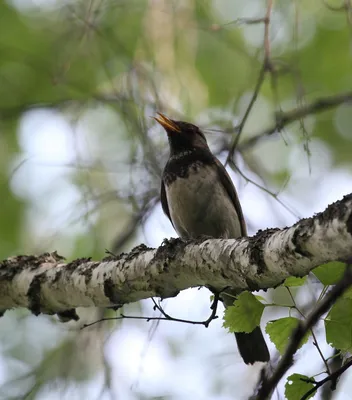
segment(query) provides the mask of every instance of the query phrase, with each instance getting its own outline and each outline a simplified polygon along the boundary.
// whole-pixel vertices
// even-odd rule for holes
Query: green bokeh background
[[[143,230],[158,201],[160,174],[167,157],[166,139],[150,117],[160,110],[175,118],[194,122],[204,128],[214,149],[222,158],[234,136],[235,127],[243,117],[263,62],[263,24],[247,24],[241,18],[261,18],[265,13],[266,1],[197,0],[181,1],[106,0],[58,2],[0,1],[0,259],[18,254],[57,250],[69,259],[89,256],[99,260],[107,248],[128,251],[132,246],[148,240]],[[291,110],[327,96],[332,96],[352,90],[352,17],[345,10],[335,11],[320,1],[282,1],[275,1],[270,28],[271,62],[278,71],[274,89],[268,72],[256,103],[244,128],[240,144],[274,124],[275,112]],[[51,382],[57,392],[74,381],[81,390],[67,398],[91,398],[78,383],[90,382],[97,374],[108,371],[101,354],[110,327],[99,327],[83,333],[73,325],[68,328],[50,317],[35,318],[22,311],[8,313],[0,320],[3,367],[3,382],[7,382],[4,398],[11,398],[8,391],[30,392],[27,398],[50,398],[39,394],[46,383]],[[242,153],[236,153],[236,160],[253,179],[275,193],[283,188],[283,196],[300,211],[305,203],[314,204],[314,198],[305,199],[306,182],[295,177],[295,153],[301,155],[308,180],[320,168],[314,164],[314,144],[319,143],[322,154],[315,154],[316,158],[328,157],[325,174],[341,171],[351,177],[352,163],[352,116],[350,103],[290,124],[283,132],[262,140]],[[71,129],[74,158],[68,162],[62,161],[62,179],[79,193],[78,199],[70,210],[59,210],[61,223],[48,232],[48,214],[41,208],[44,201],[48,208],[58,195],[61,183],[53,181],[44,194],[20,190],[27,185],[23,173],[32,164],[43,173],[52,167],[33,158],[21,140],[24,118],[39,109],[53,110],[67,121]],[[110,313],[103,310],[84,310],[82,321],[88,321]],[[171,393],[157,397],[133,390],[133,398],[173,398]],[[293,220],[280,220],[273,210],[272,225],[289,223]],[[248,223],[252,232],[261,227],[248,215]],[[223,383],[215,384],[213,399],[221,392]],[[279,291],[272,294],[282,304],[285,295]],[[130,311],[143,312],[141,305],[132,305]],[[182,347],[169,343],[176,353],[182,353]],[[277,207],[275,200],[268,196],[273,208]],[[87,346],[93,339],[99,346]],[[346,185],[346,195],[352,189]]]

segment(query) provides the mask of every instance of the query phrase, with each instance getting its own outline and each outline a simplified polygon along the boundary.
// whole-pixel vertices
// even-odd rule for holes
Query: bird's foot
[[[201,243],[207,240],[214,239],[214,237],[207,235],[200,235],[195,238],[195,239],[197,243]]]

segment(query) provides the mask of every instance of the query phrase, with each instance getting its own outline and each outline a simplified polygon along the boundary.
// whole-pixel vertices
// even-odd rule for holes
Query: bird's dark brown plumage
[[[234,185],[224,167],[215,156],[211,153],[204,135],[197,126],[185,122],[172,120],[160,114],[156,119],[165,129],[167,133],[170,147],[170,157],[164,169],[161,186],[161,201],[163,210],[180,236],[186,239],[203,235],[218,238],[236,238],[247,235],[246,226],[241,207]],[[250,333],[236,333],[237,344],[242,357],[247,364],[251,364],[257,361],[269,361],[270,357],[260,326]],[[230,290],[225,290],[229,295],[221,295],[225,306],[233,305],[234,297]]]

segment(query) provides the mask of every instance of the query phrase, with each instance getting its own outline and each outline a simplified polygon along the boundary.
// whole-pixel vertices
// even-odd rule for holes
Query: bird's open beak
[[[152,117],[167,130],[176,131],[174,132],[179,132],[181,131],[179,127],[171,120],[164,115],[160,113],[156,113],[160,116],[156,117]]]

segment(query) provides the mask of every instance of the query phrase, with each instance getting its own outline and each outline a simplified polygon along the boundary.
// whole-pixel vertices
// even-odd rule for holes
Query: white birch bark
[[[260,231],[253,237],[236,240],[211,239],[201,242],[194,242],[185,243],[178,239],[167,241],[157,249],[150,249],[141,244],[129,253],[99,261],[79,259],[67,264],[55,253],[38,256],[16,256],[0,262],[0,311],[20,307],[26,307],[36,314],[43,313],[51,314],[80,307],[105,307],[125,304],[154,296],[164,298],[177,295],[179,291],[196,286],[208,285],[219,290],[229,286],[240,292],[244,290],[255,290],[275,287],[281,283],[289,276],[304,276],[313,268],[324,263],[337,260],[346,261],[352,259],[352,193],[343,199],[329,206],[325,211],[310,218],[301,220],[289,228]]]

